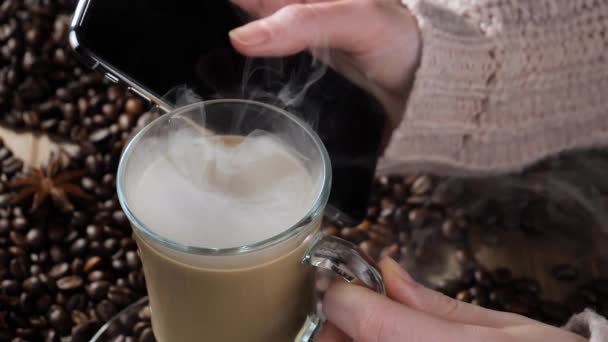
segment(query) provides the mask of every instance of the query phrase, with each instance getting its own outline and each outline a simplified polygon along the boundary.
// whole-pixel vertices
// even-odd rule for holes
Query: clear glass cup
[[[330,270],[348,281],[358,280],[378,292],[384,294],[384,287],[380,274],[368,259],[352,244],[335,237],[324,237],[319,230],[331,187],[331,169],[328,154],[319,138],[309,125],[290,113],[263,103],[245,100],[215,100],[190,105],[167,114],[152,122],[134,137],[123,152],[117,176],[117,186],[120,203],[132,225],[143,263],[152,314],[152,326],[157,340],[162,342],[183,341],[310,341],[321,325],[314,304],[314,266]],[[273,237],[247,245],[221,249],[195,245],[191,246],[177,242],[170,236],[159,235],[154,227],[147,227],[132,209],[132,189],[156,153],[163,153],[162,144],[176,128],[186,129],[197,134],[210,134],[226,137],[246,136],[260,130],[276,134],[298,154],[309,174],[319,184],[314,203],[305,216],[292,226]],[[93,340],[102,342],[106,336],[102,330]],[[225,215],[239,215],[235,209]]]

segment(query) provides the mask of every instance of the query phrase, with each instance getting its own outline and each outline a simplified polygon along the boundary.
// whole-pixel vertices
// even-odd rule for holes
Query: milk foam
[[[166,238],[184,245],[211,248],[225,248],[249,245],[277,235],[292,226],[305,216],[313,205],[319,190],[299,156],[284,142],[269,134],[258,132],[242,140],[233,137],[174,135],[161,152],[152,157],[129,195],[129,202],[134,213],[149,229]]]

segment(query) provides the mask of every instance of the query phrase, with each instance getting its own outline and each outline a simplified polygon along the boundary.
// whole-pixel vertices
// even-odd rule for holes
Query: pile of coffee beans
[[[74,207],[66,212],[49,199],[34,211],[31,198],[16,204],[13,200],[17,190],[10,186],[11,181],[25,173],[24,163],[0,140],[0,341],[87,341],[107,321],[130,304],[145,296],[145,280],[127,218],[119,207],[115,187],[115,176],[121,151],[130,136],[157,116],[145,102],[79,64],[68,47],[67,34],[76,0],[2,0],[0,6],[0,124],[8,128],[42,133],[78,146],[77,152],[63,159],[61,170],[84,170],[83,176],[73,182],[92,198],[87,201],[74,201]],[[323,229],[325,233],[337,235],[353,242],[375,259],[388,256],[403,262],[420,260],[431,245],[424,243],[430,227],[456,248],[452,257],[465,266],[459,279],[437,286],[440,290],[460,300],[495,309],[519,313],[559,326],[572,314],[588,306],[608,315],[608,280],[598,277],[583,285],[566,300],[559,303],[542,300],[542,287],[535,279],[519,277],[507,268],[487,270],[476,261],[468,237],[473,226],[485,226],[484,241],[489,245],[500,244],[500,234],[495,234],[495,229],[521,229],[534,236],[541,234],[545,228],[558,226],[567,220],[531,186],[528,192],[493,198],[480,198],[479,193],[492,187],[492,192],[503,194],[510,190],[497,188],[494,184],[459,182],[423,175],[378,177],[366,220],[356,227],[341,227],[327,223]],[[149,308],[123,316],[112,328],[118,341],[153,341]],[[580,271],[572,265],[562,263],[549,271],[561,281],[568,282],[580,276]],[[545,170],[554,167],[552,163],[546,163]]]

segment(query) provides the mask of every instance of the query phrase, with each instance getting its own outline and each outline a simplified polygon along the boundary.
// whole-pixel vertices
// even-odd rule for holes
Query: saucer
[[[150,329],[150,336],[146,339],[138,339],[138,335],[140,335],[142,331],[138,331],[136,335],[131,330],[135,323],[139,321],[147,315],[147,319],[149,323],[149,310],[145,310],[148,305],[148,297],[143,297],[121,311],[101,327],[89,342],[98,342],[121,341],[120,335],[129,336],[126,333],[132,334],[134,340],[139,340],[154,341],[150,324],[148,324],[147,329]]]

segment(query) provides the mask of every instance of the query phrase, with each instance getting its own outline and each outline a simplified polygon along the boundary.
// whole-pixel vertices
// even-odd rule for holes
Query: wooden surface
[[[59,144],[52,142],[46,135],[37,135],[30,133],[17,133],[15,132],[0,126],[0,138],[2,138],[6,146],[10,148],[14,154],[24,161],[27,166],[37,167],[46,162],[53,151],[57,152],[60,148],[65,150],[68,152],[73,152],[76,148],[75,146],[63,143]]]

